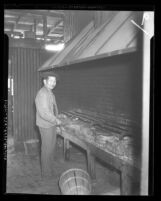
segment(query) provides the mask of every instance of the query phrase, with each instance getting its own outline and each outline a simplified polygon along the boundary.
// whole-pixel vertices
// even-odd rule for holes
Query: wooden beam
[[[30,30],[31,28],[30,27],[34,25],[30,24],[16,24],[16,22],[14,23],[5,23],[5,27],[7,28],[12,26],[13,27],[18,28],[16,29],[21,29],[24,30],[22,29],[26,30]]]
[[[47,33],[47,17],[45,16],[43,16],[43,31],[44,39],[46,39]]]
[[[30,31],[32,26],[34,25],[25,25],[19,24],[15,24],[14,29],[25,31]]]
[[[90,150],[87,150],[87,168],[92,180],[95,181],[96,179],[96,172],[95,161],[95,157],[91,154]]]
[[[37,22],[35,18],[34,21],[33,28],[33,32],[35,33],[36,36],[36,34]]]
[[[52,13],[48,11],[44,11],[43,13],[43,11],[35,10],[30,10],[19,9],[15,10],[7,10],[6,9],[5,14],[9,14],[20,15],[20,14],[22,15],[26,14],[38,16],[47,16],[59,18],[61,18],[65,15],[61,12],[61,13],[56,12],[54,13],[55,12]]]
[[[61,19],[48,31],[47,35],[54,31],[57,27],[63,20]]]
[[[49,34],[51,35],[55,35],[53,34],[59,35],[63,35],[63,31],[57,30],[56,30],[52,33]]]
[[[151,68],[150,63],[151,65],[151,50],[152,50],[150,42],[151,42],[151,37],[154,36],[154,12],[144,12],[144,13],[143,17],[147,15],[149,20],[145,20],[144,25],[144,29],[148,34],[148,35],[144,33],[143,36],[143,84],[142,83],[143,89],[143,95],[142,102],[143,106],[142,111],[142,156],[141,178],[141,195],[148,195],[149,193],[149,133],[150,125],[149,126],[150,120],[150,109],[150,85],[151,79],[150,74]],[[152,124],[153,123],[153,119],[151,119]],[[151,155],[150,157],[154,157],[154,155]],[[152,130],[152,135],[154,135],[153,131]]]
[[[70,157],[70,148],[69,150],[70,145],[69,144],[69,140],[65,138],[64,139],[64,147],[63,151],[64,155],[64,159],[67,161],[69,161]]]
[[[17,25],[18,24],[22,16],[23,15],[19,15],[17,19],[16,20]]]
[[[14,23],[17,19],[17,17],[14,18],[10,17],[5,17],[4,15],[4,22],[7,23]]]
[[[52,40],[63,40],[63,36],[59,37],[53,36],[48,36],[46,37]]]
[[[16,29],[18,22],[22,16],[20,14],[16,20],[15,18],[14,29]]]

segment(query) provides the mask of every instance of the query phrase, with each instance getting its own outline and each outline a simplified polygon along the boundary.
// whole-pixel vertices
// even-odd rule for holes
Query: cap
[[[50,76],[55,77],[57,81],[58,79],[59,81],[59,77],[58,74],[55,73],[50,71],[51,72],[44,72],[40,74],[40,77],[45,78],[49,77]]]

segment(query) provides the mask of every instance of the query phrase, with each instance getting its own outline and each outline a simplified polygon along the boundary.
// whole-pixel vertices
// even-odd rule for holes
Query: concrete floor
[[[86,157],[84,152],[77,147],[72,146],[71,150],[71,154],[70,161],[64,161],[63,156],[63,151],[62,153],[63,148],[60,143],[57,144],[56,153],[56,159],[53,167],[55,171],[55,177],[47,181],[42,181],[40,175],[40,169],[39,156],[38,154],[34,156],[25,155],[25,153],[21,151],[14,151],[13,141],[11,137],[8,141],[7,162],[7,176],[6,189],[7,193],[12,193],[35,194],[42,194],[61,195],[60,189],[58,183],[61,174],[68,169],[73,168],[81,168],[87,171],[86,162]],[[110,170],[104,165],[97,161],[96,162],[96,182],[92,184],[92,190],[91,195],[120,195],[120,178],[118,174],[114,171]]]

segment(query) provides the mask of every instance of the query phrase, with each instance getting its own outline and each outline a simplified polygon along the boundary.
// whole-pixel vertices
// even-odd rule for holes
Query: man
[[[41,75],[43,79],[43,83],[44,85],[38,92],[35,99],[36,109],[36,124],[39,128],[40,133],[41,137],[41,173],[43,178],[50,178],[53,174],[54,176],[53,167],[54,151],[56,143],[56,125],[58,125],[62,122],[58,119],[58,110],[54,94],[53,95],[52,91],[55,87],[56,86],[57,76],[55,73],[51,72],[46,72]]]

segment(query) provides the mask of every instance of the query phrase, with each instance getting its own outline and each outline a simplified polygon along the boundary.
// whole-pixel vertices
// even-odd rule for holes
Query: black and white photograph
[[[44,195],[95,195],[108,196],[149,195],[149,184],[153,185],[149,177],[151,174],[149,164],[153,165],[151,150],[153,149],[153,133],[150,133],[150,123],[152,119],[151,97],[153,93],[152,89],[153,76],[152,59],[154,44],[154,26],[155,10],[150,10],[86,9],[54,9],[46,9],[4,8],[4,35],[9,44],[4,47],[8,50],[7,101],[7,131],[3,133],[6,140],[6,180],[5,184],[6,194],[31,195],[31,194]]]

